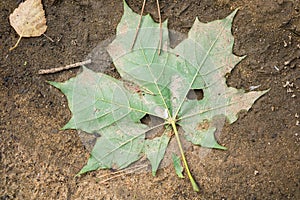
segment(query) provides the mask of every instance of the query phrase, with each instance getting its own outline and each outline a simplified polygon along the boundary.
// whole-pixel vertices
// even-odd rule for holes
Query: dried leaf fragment
[[[20,37],[14,47],[10,48],[11,51],[15,48],[16,48],[22,37],[36,37],[41,35],[45,32],[47,28],[45,14],[41,0],[27,0],[19,5],[19,7],[15,9],[13,13],[9,16],[9,20],[12,27],[13,27]]]

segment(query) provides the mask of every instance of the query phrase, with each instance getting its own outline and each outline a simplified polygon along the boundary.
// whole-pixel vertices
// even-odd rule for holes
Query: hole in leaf
[[[143,125],[144,124],[148,126],[151,126],[149,125],[150,123],[150,119],[151,121],[149,114],[146,114],[142,119],[141,117],[140,121]]]
[[[102,137],[97,133],[92,134],[79,130],[78,129],[78,134],[84,146],[87,150],[92,151],[92,150],[96,143],[97,138]]]
[[[203,90],[201,89],[193,89],[189,90],[189,91],[187,95],[187,99],[192,100],[197,100],[199,101],[203,99],[204,95]]]
[[[155,116],[154,116],[147,114],[140,120],[141,123],[147,125],[150,129],[150,130],[146,132],[146,139],[152,139],[156,137],[162,136],[165,130],[164,124],[164,120]],[[161,126],[158,125],[162,124],[161,125]]]

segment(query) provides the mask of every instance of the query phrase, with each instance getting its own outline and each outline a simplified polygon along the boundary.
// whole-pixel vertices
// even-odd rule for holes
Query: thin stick
[[[52,42],[56,42],[54,40],[45,34],[43,33],[44,36]]]
[[[131,171],[135,171],[137,169],[141,169],[146,167],[149,165],[145,164],[144,165],[140,164],[142,165],[132,166],[134,167],[129,167],[124,169],[118,170],[114,172],[108,173],[110,174],[105,174],[98,177],[98,178],[102,178],[101,179],[106,177],[108,176],[115,175],[123,173],[123,174],[127,172],[133,170]]]
[[[161,52],[162,38],[162,22],[160,10],[159,0],[156,0],[157,7],[158,11],[159,20],[160,30],[160,34],[159,43],[158,54],[159,56]]]
[[[141,12],[140,17],[137,28],[136,29],[135,35],[131,46],[131,50],[132,50],[135,44],[138,34],[141,23],[144,10],[146,2],[146,0],[144,0],[143,3]]]
[[[72,64],[61,67],[48,69],[43,69],[38,71],[38,74],[42,75],[43,74],[49,74],[59,72],[65,70],[74,68],[84,65],[89,64],[91,63],[91,59],[81,62],[79,62]]]
[[[122,172],[124,172],[124,173],[118,172],[120,173],[116,172],[114,173],[117,174],[104,180],[99,182],[99,184],[102,184],[108,181],[119,177],[125,175],[130,174],[137,171],[142,169],[146,167],[147,167],[147,165],[144,165],[140,166],[130,171],[128,170],[127,169],[125,173],[123,169]],[[102,176],[100,178],[104,177],[106,176]]]

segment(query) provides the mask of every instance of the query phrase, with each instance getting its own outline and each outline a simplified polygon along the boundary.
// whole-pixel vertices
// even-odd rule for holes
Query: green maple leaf
[[[125,168],[145,155],[150,161],[154,176],[164,155],[171,137],[170,128],[175,135],[181,154],[183,163],[195,191],[200,191],[190,172],[186,161],[177,130],[178,126],[182,127],[186,139],[196,145],[211,148],[226,149],[217,143],[214,136],[215,128],[212,122],[215,116],[225,116],[230,124],[237,120],[237,115],[240,110],[248,110],[257,99],[267,91],[245,93],[245,91],[226,86],[225,74],[230,72],[242,58],[231,54],[234,40],[231,34],[231,24],[236,11],[224,19],[208,23],[202,23],[196,20],[188,35],[189,36],[173,49],[169,45],[167,22],[162,24],[162,50],[159,56],[160,32],[159,24],[155,23],[149,15],[143,16],[141,26],[133,50],[131,46],[140,15],[133,12],[124,2],[124,14],[118,26],[116,39],[109,45],[108,50],[118,71],[123,79],[131,83],[139,92],[129,87],[123,82],[101,73],[96,73],[86,68],[77,76],[63,83],[52,82],[51,84],[58,88],[67,96],[69,107],[72,112],[72,117],[63,129],[79,129],[91,134],[97,134],[101,136],[97,140],[86,166],[82,168],[79,174],[98,169],[112,168],[119,169]],[[149,127],[139,121],[147,114],[161,118],[164,122],[153,127]],[[147,132],[158,127],[164,127],[164,133],[151,139],[145,137]],[[201,90],[204,97],[200,100],[187,98],[188,93],[192,90]]]

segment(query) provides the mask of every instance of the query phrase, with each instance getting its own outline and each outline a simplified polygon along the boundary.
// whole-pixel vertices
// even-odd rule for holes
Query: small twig
[[[156,0],[157,8],[158,12],[159,20],[160,31],[159,40],[158,55],[160,55],[161,51],[162,41],[162,22],[160,10],[159,0]],[[146,0],[144,0],[143,3],[141,11],[140,17],[137,28],[136,29],[135,35],[130,49],[132,50],[133,49],[136,42],[136,41],[139,31],[141,24],[143,14],[146,2]]]
[[[84,65],[89,64],[91,63],[91,59],[81,62],[79,62],[72,64],[61,67],[48,69],[43,69],[38,71],[38,74],[42,75],[43,74],[49,74],[59,72],[65,70],[74,68]]]
[[[142,169],[148,166],[149,165],[141,165],[139,166],[130,168],[118,171],[111,174],[104,175],[99,177],[99,178],[103,178],[107,176],[114,175],[110,177],[103,180],[98,183],[101,184],[102,184],[108,181],[119,177],[125,175],[133,173]]]
[[[140,17],[137,28],[136,29],[135,35],[131,46],[131,50],[132,50],[135,44],[138,34],[141,23],[144,10],[146,2],[146,0],[144,0],[143,3],[141,12]]]
[[[56,42],[54,40],[45,34],[43,32],[43,35],[53,43],[54,42]]]
[[[157,7],[158,11],[159,20],[160,30],[159,43],[158,54],[159,56],[161,52],[162,38],[162,23],[160,9],[159,0],[156,0]]]
[[[111,173],[102,175],[99,177],[97,177],[102,179],[108,176],[127,173],[130,171],[136,171],[137,169],[141,169],[146,167],[149,165],[145,164],[143,165],[142,163],[141,165],[137,165],[137,166],[130,167],[123,169],[112,172]]]

